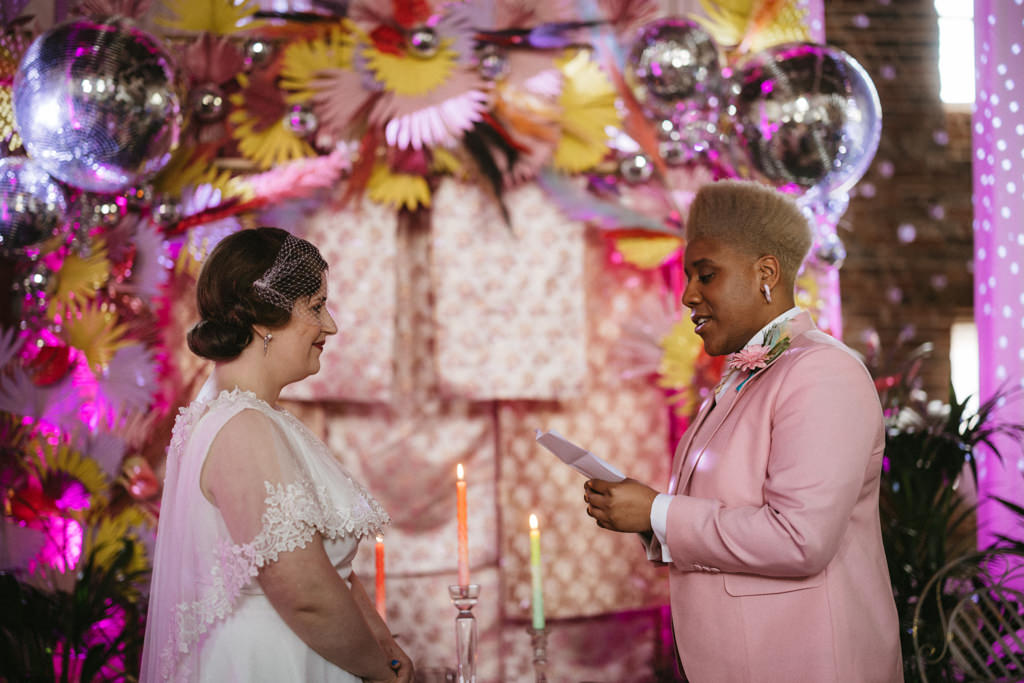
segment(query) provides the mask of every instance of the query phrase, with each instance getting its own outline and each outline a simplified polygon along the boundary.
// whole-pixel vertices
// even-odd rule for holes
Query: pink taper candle
[[[460,462],[457,466],[457,513],[458,535],[458,584],[465,586],[470,584],[469,573],[469,563],[468,540],[466,485],[463,466]]]

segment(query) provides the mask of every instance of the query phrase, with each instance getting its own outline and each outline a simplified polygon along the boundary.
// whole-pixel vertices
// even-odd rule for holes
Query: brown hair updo
[[[238,231],[220,241],[204,262],[197,281],[196,298],[200,321],[188,331],[187,340],[190,350],[198,356],[213,360],[229,360],[238,356],[252,342],[254,325],[278,328],[288,324],[292,312],[259,298],[252,284],[273,266],[288,233],[274,226]],[[296,297],[315,295],[319,288],[321,275],[327,268],[327,264],[318,254],[315,259],[304,260],[300,267],[307,272],[300,274],[316,276],[295,278],[297,282],[310,283]]]

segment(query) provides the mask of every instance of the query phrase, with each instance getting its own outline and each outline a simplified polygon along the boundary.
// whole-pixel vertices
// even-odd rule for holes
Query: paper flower
[[[263,170],[278,164],[315,155],[313,148],[305,139],[287,127],[285,122],[287,107],[283,94],[276,84],[272,75],[262,72],[255,76],[243,74],[238,77],[242,88],[240,92],[232,95],[230,99],[235,108],[228,117],[233,127],[232,133],[237,142],[240,153]]]
[[[621,121],[615,105],[616,91],[606,76],[585,51],[579,51],[574,54],[570,52],[558,62],[565,78],[559,102],[562,111],[559,121],[563,133],[555,152],[553,163],[557,169],[571,173],[581,172],[594,166],[603,159],[608,150],[608,128],[620,127]]]
[[[142,220],[137,223],[134,234],[135,254],[129,279],[127,283],[130,291],[145,301],[149,301],[160,293],[162,285],[166,282],[168,274],[166,267],[165,244],[160,228],[148,220]]]
[[[28,374],[20,367],[16,367],[8,374],[0,376],[0,411],[30,418],[38,423],[57,427],[66,433],[72,433],[80,426],[79,413],[82,407],[82,398],[64,382],[50,387],[39,387],[34,384]]]
[[[76,442],[79,451],[88,454],[100,467],[109,479],[115,478],[120,470],[120,465],[127,447],[123,437],[103,429],[88,432],[80,442]]]
[[[20,331],[14,326],[9,328],[0,328],[0,370],[16,358],[22,347],[23,342],[23,338]]]
[[[222,35],[237,32],[243,25],[248,29],[254,28],[258,23],[251,20],[260,7],[254,0],[240,0],[231,2],[203,0],[169,0],[164,6],[170,11],[171,17],[158,17],[156,22],[167,28],[178,31],[196,33],[205,32]]]
[[[430,189],[425,178],[421,175],[405,173],[393,173],[386,164],[378,163],[374,168],[367,186],[367,193],[371,200],[380,203],[386,203],[397,209],[415,210],[421,206],[430,207]]]
[[[119,321],[117,313],[112,305],[91,301],[86,304],[71,306],[65,327],[69,344],[80,350],[85,356],[88,365],[94,372],[99,370],[110,361],[116,351],[130,342],[123,337],[128,328]]]
[[[239,188],[246,196],[264,199],[269,203],[276,203],[287,200],[309,196],[317,190],[333,186],[337,184],[344,170],[348,170],[351,166],[350,157],[351,153],[347,146],[340,145],[328,155],[298,160],[280,165],[264,173],[245,177],[239,180]]]
[[[98,378],[98,398],[107,402],[113,415],[143,411],[147,409],[154,398],[152,388],[158,382],[152,354],[146,347],[140,344],[131,344],[118,349],[113,354],[109,363],[104,367]]]
[[[805,11],[800,0],[699,0],[707,18],[696,15],[695,19],[704,26],[720,46],[738,46],[742,52],[757,51],[770,46],[786,42],[804,42],[809,40]]]
[[[657,268],[678,252],[683,243],[683,238],[657,235],[653,235],[649,237],[623,237],[615,239],[615,246],[625,262],[643,269]]]
[[[128,537],[137,542],[139,537],[131,531],[145,522],[145,517],[136,506],[128,506],[115,516],[105,516],[85,534],[83,553],[87,555],[95,549],[94,562],[101,567],[108,567],[121,549],[121,540]],[[143,570],[148,566],[145,547],[142,543],[136,542],[133,547],[132,559],[124,569],[127,574]]]
[[[758,344],[754,344],[746,347],[737,352],[730,355],[728,361],[728,367],[742,371],[754,371],[767,367],[767,359],[770,353],[771,349],[766,346]]]
[[[106,495],[109,484],[107,476],[96,461],[65,444],[55,445],[43,440],[33,444],[38,459],[33,465],[45,490],[57,502],[60,509],[84,509],[90,507],[90,499],[101,505],[107,502]],[[72,500],[64,494],[71,481],[76,482],[82,486],[87,500]],[[67,498],[67,505],[62,506],[61,497]]]
[[[90,300],[111,276],[111,264],[109,260],[105,241],[100,239],[93,242],[89,254],[83,256],[72,252],[66,257],[62,266],[56,274],[57,288],[50,298],[48,313],[52,316],[65,310],[72,302]]]
[[[281,87],[288,92],[288,102],[306,102],[322,90],[314,85],[324,73],[339,70],[347,70],[352,68],[353,52],[356,38],[353,34],[354,26],[350,21],[343,21],[340,26],[332,27],[325,35],[307,40],[293,42],[284,51],[281,69]]]
[[[244,70],[245,58],[234,43],[227,38],[204,32],[196,41],[186,46],[182,52],[180,69],[188,78],[189,91],[193,94],[188,104],[192,108],[181,146],[196,148],[197,156],[208,159],[228,137],[228,130],[225,124],[230,108],[230,97],[239,90],[238,75]],[[211,97],[220,97],[219,106],[206,104],[199,98],[204,94]]]

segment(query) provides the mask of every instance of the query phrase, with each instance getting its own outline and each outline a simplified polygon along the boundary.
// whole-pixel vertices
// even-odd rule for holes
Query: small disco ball
[[[170,58],[154,37],[127,23],[77,20],[55,27],[36,38],[24,56],[14,79],[13,102],[17,127],[30,156],[55,177],[67,183],[92,192],[115,193],[150,178],[166,165],[180,138],[183,114]]]
[[[0,159],[0,254],[13,254],[22,249],[36,245],[57,234],[64,221],[67,208],[67,200],[64,189],[34,160],[22,157],[9,157]]]
[[[720,81],[720,69],[717,48],[709,34],[695,22],[676,18],[663,18],[650,23],[642,28],[633,42],[627,62],[625,77],[638,101],[654,113],[664,117],[689,109],[704,107],[717,91]]]
[[[874,85],[863,67],[848,54],[834,47],[809,43],[787,43],[753,54],[738,65],[728,112],[734,115],[741,143],[753,168],[778,187],[794,190],[814,190],[823,194],[848,191],[865,172],[876,152],[881,132],[881,107]]]

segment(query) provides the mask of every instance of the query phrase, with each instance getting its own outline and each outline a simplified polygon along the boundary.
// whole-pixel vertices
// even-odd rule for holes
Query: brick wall
[[[955,319],[972,317],[972,236],[970,112],[947,112],[939,97],[938,32],[933,0],[828,0],[826,7],[827,42],[852,54],[870,73],[879,92],[883,113],[883,134],[875,160],[856,189],[839,230],[849,253],[841,274],[845,342],[865,352],[864,334],[874,328],[881,339],[883,354],[895,354],[902,334],[911,346],[929,340],[936,348],[924,370],[925,388],[934,398],[945,398],[949,377],[949,328]],[[913,225],[914,241],[900,242],[900,226]]]

